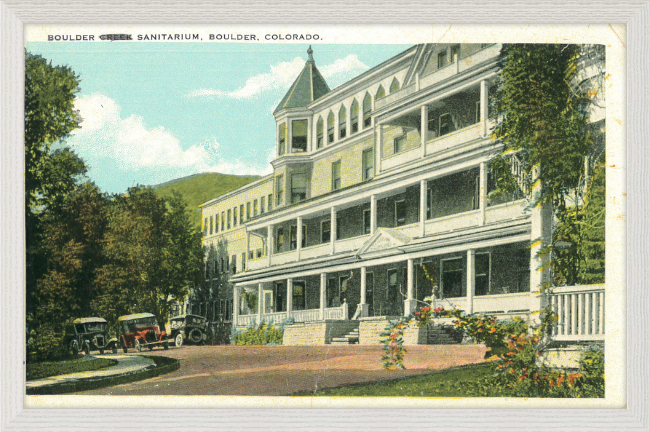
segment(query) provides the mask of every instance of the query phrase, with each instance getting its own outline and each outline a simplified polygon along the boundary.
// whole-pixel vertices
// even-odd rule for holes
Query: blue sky
[[[134,184],[155,184],[200,172],[217,172],[229,174],[265,174],[270,172],[275,136],[275,122],[272,112],[302,68],[307,58],[308,44],[149,43],[74,43],[32,42],[26,45],[28,51],[39,54],[56,64],[69,65],[81,78],[81,88],[75,104],[83,119],[81,126],[65,143],[76,151],[89,165],[89,177],[105,192],[122,192]],[[331,89],[407,49],[409,45],[313,45],[317,65]]]

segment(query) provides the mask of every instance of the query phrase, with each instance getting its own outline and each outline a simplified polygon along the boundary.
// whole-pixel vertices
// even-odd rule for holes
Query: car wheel
[[[169,348],[169,342],[167,341],[166,340],[163,344],[163,348],[166,350],[170,349]]]
[[[189,337],[192,342],[199,344],[202,340],[202,332],[198,329],[194,329],[190,332]]]
[[[142,346],[139,340],[137,339],[135,339],[134,342],[134,347],[137,352],[141,352],[142,350]]]
[[[71,350],[74,356],[77,356],[79,352],[79,350],[78,345],[76,341],[73,341],[71,344]]]
[[[88,344],[86,344],[84,348],[84,353],[87,357],[88,356],[92,353],[91,352],[90,348]]]
[[[181,347],[183,343],[183,335],[180,333],[178,333],[175,338],[174,341],[175,347]]]

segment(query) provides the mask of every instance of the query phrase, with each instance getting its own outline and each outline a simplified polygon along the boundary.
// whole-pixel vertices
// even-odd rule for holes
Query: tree
[[[585,165],[594,160],[594,142],[589,126],[590,111],[595,94],[592,77],[584,78],[584,53],[601,50],[588,50],[578,45],[526,44],[505,44],[502,49],[499,60],[501,73],[494,105],[497,122],[493,136],[503,143],[502,153],[491,163],[491,171],[497,186],[493,196],[512,192],[521,187],[531,191],[534,182],[538,186],[530,204],[537,206],[548,203],[553,206],[557,225],[549,246],[542,249],[541,254],[551,254],[551,264],[556,284],[569,284],[580,283],[584,261],[582,208],[587,187]],[[525,181],[514,179],[511,163],[515,160],[523,171]]]

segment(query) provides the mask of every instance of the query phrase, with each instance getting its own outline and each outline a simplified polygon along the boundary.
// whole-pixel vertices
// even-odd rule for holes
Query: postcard
[[[625,406],[625,140],[625,26],[592,25],[514,26],[230,26],[27,25],[25,33],[26,359],[26,407],[160,407],[163,402],[179,407],[437,407],[616,408]]]

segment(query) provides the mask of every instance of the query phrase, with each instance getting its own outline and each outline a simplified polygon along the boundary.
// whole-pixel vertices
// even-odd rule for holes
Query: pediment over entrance
[[[408,236],[396,230],[385,228],[379,228],[366,242],[357,252],[358,256],[369,254],[381,254],[381,252],[390,250],[408,244],[412,239]]]

